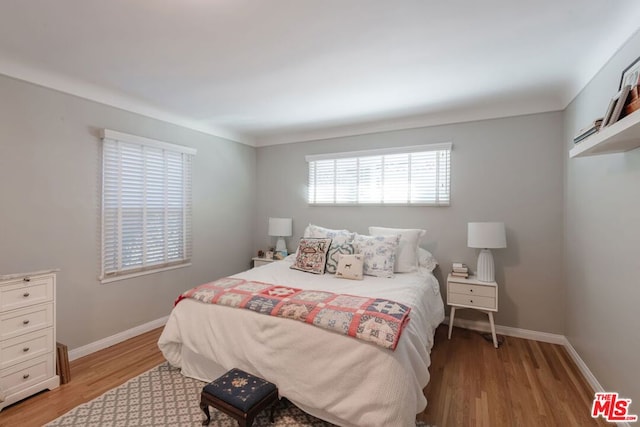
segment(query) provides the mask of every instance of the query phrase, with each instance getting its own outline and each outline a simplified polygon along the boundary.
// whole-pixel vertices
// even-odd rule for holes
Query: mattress
[[[429,379],[430,352],[436,327],[444,320],[444,307],[437,280],[431,273],[423,269],[414,273],[397,274],[392,278],[365,277],[363,281],[339,279],[333,275],[315,275],[290,269],[291,260],[285,259],[232,276],[298,288],[393,300],[411,306],[410,320],[402,333],[396,349],[392,351],[367,342],[290,319],[279,318],[225,306],[206,304],[190,299],[183,300],[172,310],[158,344],[166,359],[174,366],[181,368],[184,375],[209,382],[227,370],[236,367],[276,383],[280,393],[307,413],[341,426],[407,426],[415,424],[415,415],[425,409],[427,402],[422,391]]]

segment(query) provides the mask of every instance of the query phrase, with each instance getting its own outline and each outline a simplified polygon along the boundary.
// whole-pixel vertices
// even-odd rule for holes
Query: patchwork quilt
[[[190,298],[203,302],[251,310],[262,314],[298,320],[309,324],[373,343],[388,349],[395,350],[402,331],[409,320],[410,307],[391,300],[331,293],[326,291],[305,290],[261,282],[228,277],[196,287],[185,292],[176,299],[175,304],[186,298]]]

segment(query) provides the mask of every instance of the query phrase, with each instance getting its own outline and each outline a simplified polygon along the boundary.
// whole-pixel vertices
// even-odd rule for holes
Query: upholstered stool
[[[209,405],[237,420],[240,427],[250,427],[258,414],[264,409],[278,401],[278,390],[274,384],[238,369],[232,369],[217,379],[205,386],[202,391],[200,406],[207,418],[202,425],[208,425],[210,421]],[[270,421],[274,423],[273,414],[275,406],[271,407]]]

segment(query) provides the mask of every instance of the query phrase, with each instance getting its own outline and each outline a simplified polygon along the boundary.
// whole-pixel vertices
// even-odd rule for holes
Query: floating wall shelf
[[[628,151],[640,147],[640,112],[636,112],[627,116],[610,126],[605,127],[595,134],[585,139],[574,146],[569,152],[570,158],[587,156]]]

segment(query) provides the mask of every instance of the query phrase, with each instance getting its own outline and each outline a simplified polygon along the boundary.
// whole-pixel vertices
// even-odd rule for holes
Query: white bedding
[[[289,269],[290,261],[285,259],[233,276],[305,289],[326,290],[331,292],[390,299],[411,306],[410,320],[405,328],[395,351],[294,320],[274,317],[225,306],[206,304],[190,299],[183,300],[172,311],[158,344],[165,357],[173,366],[180,367],[184,375],[209,382],[229,369],[236,367],[276,383],[280,393],[302,409],[317,417],[341,426],[415,426],[415,415],[423,410],[427,403],[422,391],[429,379],[430,352],[436,327],[444,319],[444,310],[437,280],[427,269],[414,273],[397,274],[391,279],[366,276],[364,282],[339,279],[332,275],[315,275]]]

